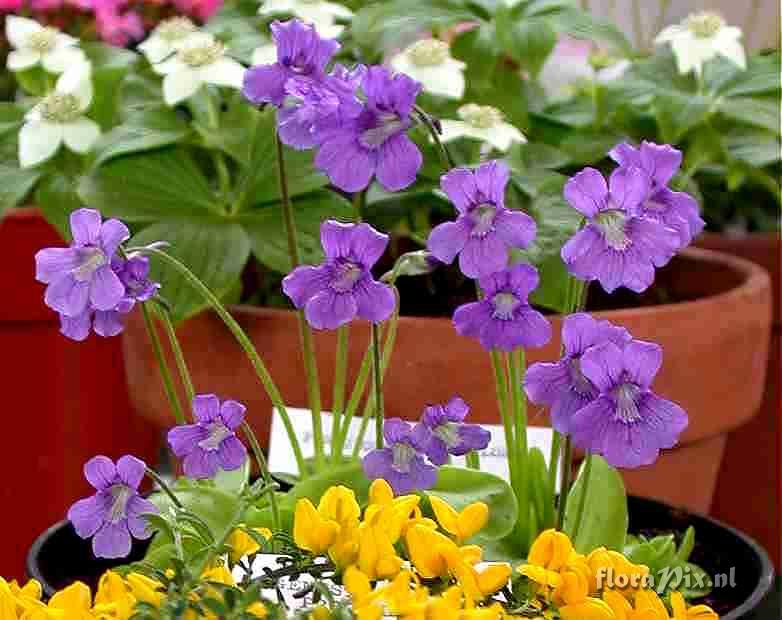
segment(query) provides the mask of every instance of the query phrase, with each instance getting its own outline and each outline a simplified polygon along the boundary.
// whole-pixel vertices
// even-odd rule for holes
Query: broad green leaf
[[[29,193],[42,174],[41,170],[37,168],[27,169],[21,169],[13,165],[8,165],[4,163],[0,163],[0,216],[1,218],[5,210],[17,206]]]
[[[78,191],[84,202],[100,210],[106,215],[133,222],[155,221],[167,217],[208,215],[210,211],[215,212],[220,211],[209,183],[188,153],[182,149],[172,147],[146,153],[139,153],[113,159],[95,168],[81,182]]]
[[[465,78],[469,87],[491,87],[491,72],[487,71],[487,67],[495,67],[500,50],[498,45],[495,27],[493,22],[481,22],[479,26],[458,35],[451,44],[451,51],[454,57],[466,63]]]
[[[597,163],[604,159],[611,148],[624,139],[623,135],[609,129],[598,130],[582,129],[578,131],[568,130],[556,145],[571,158],[571,165],[584,165]]]
[[[18,104],[7,102],[0,102],[0,140],[8,133],[16,133],[21,127],[24,122],[25,110]]]
[[[516,524],[518,509],[515,496],[509,484],[501,478],[489,473],[476,470],[446,466],[439,468],[437,482],[433,488],[426,491],[425,494],[438,496],[459,511],[473,502],[480,501],[486,503],[489,508],[489,523],[475,538],[482,540],[499,540],[508,535]]]
[[[605,43],[623,55],[629,56],[634,53],[633,45],[616,25],[608,21],[600,20],[587,11],[572,8],[551,13],[551,22],[557,30],[577,38],[586,39]]]
[[[724,115],[734,120],[766,129],[777,134],[781,134],[780,125],[780,105],[779,98],[771,99],[763,99],[756,97],[736,97],[722,100],[719,105],[719,111]]]
[[[90,107],[89,114],[105,131],[114,126],[118,118],[122,82],[138,61],[138,55],[128,50],[96,42],[88,42],[81,45],[92,64],[93,99]]]
[[[583,464],[568,497],[563,529],[572,539],[575,549],[581,553],[587,553],[598,547],[603,546],[612,550],[621,551],[625,544],[628,526],[628,513],[626,493],[621,475],[600,456],[592,455],[591,473],[585,486],[584,468]],[[583,503],[583,509],[579,532],[574,532],[578,511]]]
[[[269,37],[263,36],[259,30],[259,26],[263,19],[255,15],[251,16],[244,15],[240,10],[229,7],[212,17],[204,27],[206,31],[210,32],[226,44],[228,54],[246,64],[250,64],[253,52],[257,47],[270,42]]]
[[[39,65],[31,68],[20,71],[14,73],[14,78],[23,91],[27,94],[34,97],[43,97],[49,90],[53,88],[56,81],[56,76],[49,74]]]
[[[564,167],[570,163],[570,159],[568,155],[559,149],[553,146],[543,143],[533,141],[512,146],[508,153],[507,157],[509,161],[513,162],[514,170],[555,169]]]
[[[730,79],[719,85],[719,94],[730,97],[750,95],[778,91],[781,87],[780,51],[771,54],[762,56],[754,56],[749,59],[746,71],[737,71]]]
[[[556,31],[547,18],[526,17],[519,19],[513,17],[511,8],[502,5],[498,12],[495,20],[497,37],[500,45],[507,54],[515,60],[534,77],[538,75],[546,59],[556,45],[557,37]]]
[[[653,105],[663,141],[676,144],[682,136],[694,127],[706,120],[714,107],[714,101],[704,96],[687,93],[680,93],[668,92],[657,95]]]
[[[228,471],[220,469],[213,479],[215,487],[222,491],[231,494],[238,494],[242,492],[247,485],[250,479],[251,461],[248,457],[242,466],[234,470]]]
[[[96,158],[96,164],[100,164],[110,159],[118,156],[136,152],[146,151],[184,141],[190,133],[190,129],[185,121],[172,109],[164,105],[133,111],[123,123],[101,137],[99,143],[95,146]]]
[[[349,464],[330,468],[324,472],[308,477],[294,486],[283,498],[283,505],[292,508],[299,499],[308,498],[317,506],[320,499],[329,487],[340,484],[353,490],[359,503],[364,505],[368,500],[368,492],[371,481],[365,475],[360,461]]]
[[[543,114],[548,117],[558,122],[575,127],[589,127],[594,125],[597,112],[593,98],[586,95],[582,95],[563,101],[553,103],[545,108]]]
[[[730,156],[755,167],[763,167],[779,161],[782,157],[782,142],[778,136],[763,130],[739,127],[735,127],[725,132],[722,136],[722,141],[726,151]]]
[[[250,242],[246,233],[236,221],[216,216],[196,217],[192,216],[185,218],[170,217],[144,228],[131,241],[131,245],[144,245],[158,241],[167,241],[170,245],[166,251],[181,261],[208,287],[219,297],[230,291],[240,276],[250,254]],[[162,283],[161,294],[171,305],[175,321],[181,321],[207,308],[207,303],[200,294],[173,269],[152,259],[152,278]]]
[[[320,243],[320,225],[327,219],[350,221],[355,217],[352,205],[338,194],[325,190],[293,199],[294,218],[296,223],[301,259],[304,264],[315,264],[321,262],[323,255]],[[278,272],[287,273],[292,267],[290,260],[281,205],[273,205],[255,209],[244,214],[239,220],[250,240],[253,253],[259,261]]]
[[[38,183],[35,194],[35,204],[40,208],[48,222],[57,228],[65,239],[70,239],[70,230],[69,217],[71,212],[85,206],[76,192],[77,181],[71,176],[63,172],[55,171],[47,174]]]

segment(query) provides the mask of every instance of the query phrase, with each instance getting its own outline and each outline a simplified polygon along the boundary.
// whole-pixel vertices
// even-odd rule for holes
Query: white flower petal
[[[277,51],[276,44],[270,43],[259,47],[254,50],[251,59],[252,65],[259,65],[272,64],[277,61]]]
[[[443,142],[448,142],[458,138],[472,135],[470,131],[471,126],[462,121],[450,120],[445,119],[440,121],[442,132],[440,137]]]
[[[674,24],[663,29],[654,40],[655,44],[663,44],[674,40],[689,32],[686,28],[678,24]]]
[[[626,59],[618,61],[613,64],[598,71],[595,77],[598,83],[605,84],[620,78],[631,66],[631,62]]]
[[[292,13],[296,7],[296,0],[263,0],[259,8],[259,14],[265,14],[289,12]]]
[[[76,97],[79,103],[79,108],[81,112],[87,110],[92,100],[93,94],[91,65],[86,62],[76,64],[64,72],[58,79],[56,85],[56,91],[63,94],[70,94]]]
[[[60,47],[44,55],[42,59],[42,64],[45,69],[51,73],[59,74],[70,70],[78,65],[90,64],[85,54],[81,49],[73,47]]]
[[[142,52],[150,63],[159,63],[175,52],[175,48],[171,44],[160,37],[152,36],[138,45],[138,49]]]
[[[725,37],[718,41],[717,50],[718,53],[731,61],[742,69],[746,69],[746,57],[744,48],[740,40],[733,36]]]
[[[7,68],[11,71],[20,71],[35,66],[41,59],[40,54],[34,51],[26,49],[19,50],[13,50],[9,52],[7,60]]]
[[[187,99],[196,93],[201,86],[201,82],[196,71],[186,67],[179,71],[166,75],[163,81],[163,89],[164,99],[167,105],[174,106]]]
[[[354,15],[353,11],[343,5],[331,2],[323,2],[318,6],[321,6],[323,11],[326,11],[332,14],[333,16],[341,18],[349,18]]]
[[[188,67],[180,60],[176,56],[159,63],[153,64],[152,67],[155,72],[160,75],[166,75],[174,73],[178,73],[188,69]]]
[[[57,124],[44,121],[32,121],[24,124],[19,133],[19,159],[21,168],[28,168],[47,160],[55,154],[62,142],[62,128]]]
[[[55,38],[55,43],[56,47],[68,47],[77,45],[79,43],[79,39],[65,33],[59,32]]]
[[[62,125],[62,132],[63,140],[68,148],[74,152],[82,154],[88,152],[96,142],[100,136],[100,128],[93,120],[83,117],[73,122]]]
[[[26,47],[26,43],[29,35],[43,29],[43,26],[34,20],[14,15],[6,15],[6,37],[13,47],[18,49]]]
[[[424,90],[432,94],[458,99],[463,96],[465,88],[465,81],[462,69],[453,65],[445,63],[441,65],[422,67],[412,67],[408,74],[422,84]]]
[[[241,89],[244,79],[245,69],[239,62],[229,58],[223,57],[212,63],[203,67],[198,70],[200,79],[202,82],[215,85]]]
[[[498,125],[485,130],[486,141],[490,143],[493,147],[501,151],[507,151],[513,143],[526,143],[527,139],[516,127],[508,123],[501,123]]]

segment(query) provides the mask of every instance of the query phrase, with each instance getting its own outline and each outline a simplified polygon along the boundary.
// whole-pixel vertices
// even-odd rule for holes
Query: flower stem
[[[158,314],[161,318],[174,354],[175,360],[183,386],[187,395],[188,403],[192,403],[195,397],[195,391],[189,370],[179,341],[173,323],[170,311],[161,304],[158,307]]]
[[[150,247],[135,247],[126,251],[155,256],[177,271],[209,304],[223,321],[247,355],[268,396],[280,415],[292,446],[299,470],[300,476],[305,477],[307,471],[299,442],[279,391],[263,361],[252,343],[240,326],[212,291],[187,267],[174,257],[159,249]]]
[[[383,432],[384,412],[383,386],[382,355],[380,344],[379,325],[373,322],[371,328],[373,359],[373,381],[375,404],[375,428],[376,448],[381,449],[384,444]]]
[[[457,166],[448,149],[441,140],[440,131],[431,118],[424,110],[416,106],[415,110],[419,119],[427,129],[436,145],[441,156],[443,166],[446,172]]]
[[[514,486],[517,477],[516,466],[513,457],[515,453],[515,447],[514,430],[509,408],[508,384],[508,380],[500,354],[496,351],[491,351],[490,354],[494,375],[494,379],[499,412],[503,424],[506,446],[506,450],[509,466],[511,486]]]
[[[181,425],[186,423],[182,407],[175,389],[171,373],[163,353],[161,343],[149,310],[146,305],[142,302],[141,307],[146,329],[155,354],[164,388],[167,397],[171,406],[177,424]]]
[[[469,452],[465,456],[465,460],[467,468],[476,470],[480,470],[480,457],[478,452],[474,450]]]
[[[336,450],[338,442],[336,440],[340,433],[340,420],[343,412],[345,401],[347,367],[349,346],[349,325],[343,325],[337,331],[337,345],[335,363],[335,372],[332,402],[332,461],[338,464],[339,454]]]
[[[170,498],[172,502],[177,508],[182,509],[183,505],[182,504],[165,481],[153,470],[146,466],[145,472],[148,477],[153,480],[154,483],[158,485],[163,492]]]
[[[260,473],[263,478],[266,485],[270,487],[269,494],[269,502],[272,514],[273,529],[275,532],[281,530],[281,525],[280,514],[275,493],[274,482],[271,477],[265,457],[256,436],[248,422],[246,420],[242,422],[242,429],[250,445],[258,465]]]
[[[561,472],[561,479],[556,528],[561,530],[563,525],[570,483],[572,462],[572,444],[570,436],[566,436],[563,449],[563,464]]]
[[[587,453],[585,459],[583,473],[582,471],[583,483],[581,489],[581,494],[577,508],[576,516],[573,529],[572,540],[575,542],[577,538],[581,525],[585,508],[585,504],[587,496],[587,492],[589,484],[593,458],[591,453]]]
[[[315,452],[314,457],[315,470],[319,471],[325,464],[324,455],[324,446],[321,413],[320,387],[312,331],[305,318],[303,310],[297,310],[301,346],[308,389],[308,398],[312,421],[314,448]],[[278,169],[279,188],[290,259],[294,269],[301,264],[295,220],[289,194],[283,147],[278,134],[275,129],[275,139]]]
[[[509,375],[513,415],[515,442],[515,454],[511,456],[516,464],[516,483],[515,488],[519,509],[519,526],[517,530],[521,538],[522,544],[526,545],[528,536],[526,525],[530,513],[529,500],[529,485],[527,479],[527,423],[526,398],[522,388],[523,367],[525,364],[524,351],[521,347],[517,352],[511,352],[507,354],[509,365]]]

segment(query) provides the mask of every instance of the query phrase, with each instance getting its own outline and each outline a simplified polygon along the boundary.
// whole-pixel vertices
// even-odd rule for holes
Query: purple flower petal
[[[454,168],[447,173],[441,176],[440,183],[442,189],[456,208],[459,213],[463,215],[467,213],[468,208],[478,203],[480,198],[475,176],[471,170],[467,168]]]
[[[551,337],[551,326],[547,319],[539,312],[529,307],[527,307],[517,312],[513,322],[520,328],[522,346],[530,348],[542,347],[550,341]]]
[[[313,133],[313,120],[308,112],[302,109],[302,105],[297,105],[293,107],[281,107],[277,112],[277,119],[278,133],[281,141],[286,145],[298,150],[304,150],[312,148],[316,143]]]
[[[61,327],[60,332],[63,335],[75,341],[83,341],[88,337],[92,326],[92,312],[87,310],[80,315],[73,317],[69,317],[62,314],[59,315]]]
[[[623,352],[615,343],[608,342],[589,348],[581,358],[581,370],[584,376],[592,382],[600,392],[608,392],[619,383],[623,370]]]
[[[594,400],[596,394],[582,394],[571,388],[566,388],[560,395],[551,408],[550,415],[552,427],[559,432],[565,434],[571,434],[570,426],[572,417]]]
[[[688,417],[685,411],[678,405],[666,399],[661,398],[650,392],[646,392],[639,397],[638,408],[642,423],[646,428],[646,432],[653,434],[657,439],[659,447],[667,449],[675,446],[680,435],[688,427]]]
[[[227,428],[233,431],[236,430],[243,421],[246,413],[246,406],[239,402],[234,400],[227,400],[222,403],[220,410],[220,417]]]
[[[73,525],[78,535],[82,538],[88,538],[94,535],[101,527],[111,507],[111,495],[99,493],[88,498],[80,500],[72,505],[67,514],[67,518]]]
[[[608,396],[600,396],[574,414],[570,421],[569,430],[575,445],[581,449],[601,454],[603,453],[603,438],[615,414],[615,408],[612,399]]]
[[[92,542],[93,551],[96,557],[110,559],[127,557],[131,550],[131,538],[126,521],[124,520],[114,523],[106,521],[101,528],[95,535]]]
[[[478,337],[483,327],[488,321],[492,320],[490,306],[486,302],[480,301],[462,305],[457,308],[453,316],[453,322],[456,330],[460,335],[470,337]]]
[[[317,294],[308,301],[305,307],[305,316],[309,324],[316,329],[334,329],[352,320],[357,315],[358,306],[352,293],[336,293],[332,290],[326,289]]]
[[[91,209],[79,209],[71,213],[70,218],[70,227],[72,236],[76,244],[81,245],[97,245],[100,235],[102,218],[98,211]]]
[[[169,430],[167,437],[167,441],[173,452],[178,458],[182,458],[191,452],[196,445],[207,438],[209,434],[205,427],[196,424],[184,425],[177,426]]]
[[[667,185],[671,179],[678,170],[682,161],[682,152],[667,144],[660,145],[647,141],[643,141],[639,149],[639,162],[633,165],[639,165],[643,170],[647,172],[656,185],[661,187]]]
[[[367,269],[371,268],[379,260],[389,243],[389,236],[379,232],[366,223],[362,223],[352,226],[350,234],[349,246],[353,257],[361,263]]]
[[[508,249],[504,242],[495,234],[490,233],[482,237],[470,237],[459,256],[459,266],[463,274],[471,278],[479,278],[490,275],[505,268],[508,262]]]
[[[605,208],[608,197],[608,187],[602,174],[594,168],[585,168],[567,181],[564,190],[564,197],[571,206],[588,218],[592,218]]]
[[[281,106],[285,98],[285,82],[290,78],[290,72],[278,64],[254,66],[247,70],[244,77],[242,92],[245,98],[254,105],[260,105],[264,103],[270,103],[276,106]]]
[[[112,337],[121,333],[124,329],[123,315],[119,312],[111,310],[109,311],[96,311],[94,317],[94,323],[93,327],[95,332],[102,337]]]
[[[392,487],[397,495],[409,493],[418,490],[426,490],[435,486],[437,482],[437,471],[436,467],[429,465],[420,455],[415,457],[410,464],[410,471],[405,480],[400,480],[398,476],[395,480],[389,480],[389,483]]]
[[[425,452],[431,463],[436,466],[442,466],[448,462],[449,454],[447,444],[440,438],[434,435],[432,435],[426,448]]]
[[[96,490],[100,491],[108,489],[117,480],[117,471],[113,462],[107,456],[99,455],[90,459],[84,466],[84,474],[86,479]]]
[[[466,454],[471,451],[477,451],[484,450],[488,445],[491,439],[491,432],[478,425],[472,424],[464,424],[459,427],[458,432],[460,443],[451,449],[451,453],[456,456],[460,456]]]
[[[391,448],[383,448],[374,450],[365,455],[362,461],[363,470],[367,478],[371,480],[380,479],[387,479],[392,471],[393,457]]]
[[[103,223],[100,230],[100,238],[103,251],[109,256],[113,256],[121,244],[130,238],[130,232],[126,225],[117,219],[110,219]]]
[[[409,439],[412,429],[410,424],[398,418],[391,418],[384,421],[384,424],[383,428],[385,441],[390,444],[400,443]]]
[[[339,222],[335,220],[327,220],[321,225],[320,232],[321,245],[327,258],[346,258],[351,256],[353,231],[357,229],[355,224],[345,223]]]
[[[201,394],[194,397],[192,404],[193,413],[197,421],[207,423],[219,420],[220,416],[220,402],[217,396],[213,394]]]
[[[104,265],[94,272],[89,290],[90,301],[96,310],[111,310],[115,308],[125,294],[125,287],[109,265]]]
[[[514,248],[526,248],[535,239],[536,233],[536,223],[528,214],[519,211],[499,210],[494,220],[494,224],[496,232],[500,239],[507,245]]]
[[[127,455],[122,457],[117,461],[116,470],[118,476],[123,483],[133,489],[137,489],[141,482],[144,476],[146,468],[146,464],[141,460],[131,455]]]
[[[501,209],[504,208],[504,199],[505,191],[510,175],[510,168],[504,163],[497,160],[492,160],[477,167],[475,171],[475,180],[477,189],[480,195],[486,200],[492,203]]]
[[[377,282],[369,278],[365,278],[357,284],[353,292],[353,296],[357,305],[357,315],[362,318],[377,323],[383,322],[388,319],[393,312],[396,305],[396,298],[392,288],[388,285],[380,282]]]
[[[327,286],[329,275],[329,271],[326,267],[299,266],[283,279],[282,286],[284,292],[299,309],[305,306],[307,302],[325,286]]]
[[[326,173],[333,184],[344,191],[349,192],[357,192],[366,188],[374,174],[377,160],[377,153],[361,146],[352,132],[338,134],[323,142],[315,158],[315,166]]]
[[[607,153],[615,162],[622,166],[640,166],[640,155],[637,149],[628,143],[624,142],[617,145]]]
[[[153,533],[149,527],[145,518],[140,515],[146,514],[156,514],[159,512],[156,506],[151,502],[143,498],[139,495],[135,495],[129,499],[126,507],[127,517],[127,526],[132,536],[138,539],[143,540],[149,538]]]
[[[48,248],[38,251],[35,256],[36,270],[36,280],[43,283],[48,284],[56,280],[61,278],[80,265],[81,261],[78,252],[71,248]]]
[[[611,175],[609,182],[611,201],[609,208],[619,208],[631,215],[639,214],[642,205],[649,193],[650,189],[649,177],[641,168],[617,168]]]
[[[196,446],[193,450],[186,455],[183,461],[183,470],[186,476],[193,479],[205,479],[212,478],[216,475],[218,468],[218,457],[216,451],[208,451]]]
[[[418,148],[406,134],[400,132],[385,141],[379,149],[376,172],[377,178],[381,185],[387,190],[392,192],[401,190],[413,184],[417,174],[423,162],[423,157]]]
[[[468,405],[462,398],[457,396],[452,398],[445,406],[444,409],[447,419],[454,422],[462,422],[467,416],[470,410]]]
[[[77,282],[70,275],[54,282],[48,286],[45,292],[44,300],[46,305],[56,311],[66,316],[75,317],[83,314],[87,309],[89,301],[90,291],[90,286],[89,282]]]
[[[447,222],[440,224],[433,229],[430,234],[427,242],[427,246],[430,252],[440,261],[447,264],[451,264],[459,253],[463,250],[466,243],[469,237],[470,230],[464,218],[460,218],[453,222]]]
[[[658,345],[654,343],[637,340],[633,340],[624,347],[623,354],[623,361],[625,370],[631,380],[642,388],[648,388],[653,381],[662,363],[662,348]]]
[[[609,464],[614,467],[631,469],[652,464],[659,455],[659,446],[651,435],[646,430],[642,424],[627,424],[620,421],[607,423],[602,438],[602,447],[600,452]]]
[[[533,403],[551,406],[565,393],[569,391],[571,383],[568,360],[552,363],[535,363],[528,368],[524,379],[524,386],[527,396]]]
[[[531,292],[535,290],[539,284],[539,275],[536,268],[526,263],[518,263],[503,272],[507,278],[508,284],[517,298],[523,300],[527,300]]]
[[[227,471],[235,470],[241,467],[245,462],[247,458],[247,452],[245,447],[239,439],[235,436],[231,436],[224,439],[221,443],[218,449],[218,461],[221,468]]]

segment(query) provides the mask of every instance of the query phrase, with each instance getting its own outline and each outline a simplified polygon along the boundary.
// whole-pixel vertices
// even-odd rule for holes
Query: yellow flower
[[[422,525],[415,525],[408,530],[406,537],[407,548],[410,560],[422,578],[428,579],[446,576],[449,572],[447,559],[445,554],[450,550],[457,551],[457,546],[453,541],[441,533]]]
[[[223,585],[232,586],[236,585],[235,581],[231,573],[226,566],[220,565],[205,571],[204,571],[201,577],[205,581],[218,583]]]
[[[719,620],[719,616],[707,605],[697,605],[687,608],[684,598],[680,592],[672,592],[670,600],[673,611],[673,620]]]
[[[303,498],[296,503],[293,532],[295,544],[301,549],[309,551],[315,555],[322,555],[334,544],[340,528],[339,524],[332,520],[324,518],[315,508],[309,499]]]
[[[324,606],[318,606],[313,609],[308,616],[308,620],[330,620],[331,616],[330,610]]]
[[[401,571],[389,585],[381,589],[380,593],[386,605],[386,610],[392,615],[403,620],[424,620],[429,596],[427,588],[419,587],[416,582],[414,587],[414,575],[409,571]]]
[[[247,607],[246,611],[251,614],[258,618],[266,618],[268,614],[268,611],[264,605],[260,602],[256,602]]]
[[[92,596],[89,587],[85,584],[81,582],[77,582],[55,593],[49,601],[45,616],[42,610],[35,611],[31,614],[30,618],[43,618],[56,617],[62,620],[94,620],[91,612]],[[58,610],[54,613],[51,613],[52,610]]]
[[[510,618],[499,604],[494,604],[488,607],[475,607],[470,600],[464,600],[462,589],[458,586],[453,586],[444,592],[441,596],[430,598],[426,610],[426,620],[500,620],[504,618]]]
[[[562,620],[617,620],[614,612],[610,606],[600,599],[589,597],[580,602],[570,605],[561,606],[558,611]]]
[[[329,520],[334,521],[341,526],[351,523],[358,522],[361,512],[353,490],[341,485],[331,487],[324,493],[319,502],[318,507],[318,511],[323,518]]]
[[[397,556],[392,540],[387,531],[388,524],[383,522],[386,510],[377,511],[372,519],[361,524],[358,533],[358,543],[357,566],[371,580],[392,578],[398,573],[402,565],[402,559]]]
[[[473,601],[480,601],[502,589],[507,584],[512,573],[512,567],[506,563],[497,563],[489,565],[481,571],[476,570],[474,566],[466,560],[456,547],[443,550],[443,554],[446,559],[449,573],[457,580],[468,600]]]
[[[587,557],[587,562],[592,573],[590,588],[592,592],[608,587],[620,591],[627,596],[631,596],[634,591],[645,587],[649,572],[648,566],[638,565],[631,563],[623,554],[608,550],[603,547],[591,551]],[[620,588],[616,586],[626,581],[627,586]]]
[[[356,567],[352,566],[345,571],[343,578],[343,585],[351,597],[355,614],[359,620],[380,620],[384,614],[384,610],[382,604],[378,597],[378,593],[374,592],[369,577]]]
[[[231,563],[236,563],[243,557],[257,553],[261,548],[256,539],[249,535],[244,529],[244,524],[240,524],[231,534],[226,544],[232,549],[229,555]],[[267,540],[271,540],[272,532],[267,528],[252,528],[252,530]]]
[[[528,563],[546,568],[555,571],[557,571],[567,563],[574,551],[573,545],[567,535],[552,528],[541,533],[534,542],[528,555]]]
[[[669,620],[668,611],[663,602],[654,590],[639,590],[635,592],[634,601],[634,608],[636,612],[643,612],[647,614],[650,619]],[[638,615],[638,617],[647,617]]]
[[[132,593],[138,601],[144,602],[155,607],[159,607],[164,597],[164,593],[162,590],[162,585],[158,582],[140,573],[130,573],[125,579]]]
[[[100,579],[97,592],[95,596],[93,612],[99,618],[115,618],[119,620],[125,620],[131,616],[136,600],[129,587],[119,574],[108,570]]]
[[[483,502],[474,502],[465,507],[462,511],[458,512],[444,500],[436,496],[430,495],[429,500],[438,522],[444,530],[455,537],[457,544],[461,544],[483,528],[489,520],[489,507]]]

